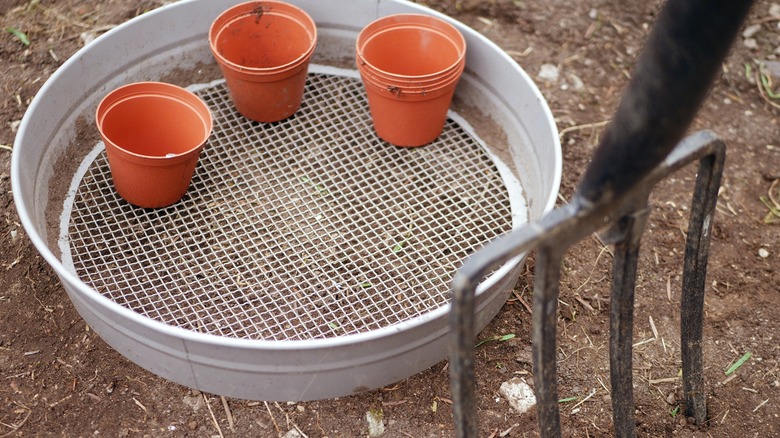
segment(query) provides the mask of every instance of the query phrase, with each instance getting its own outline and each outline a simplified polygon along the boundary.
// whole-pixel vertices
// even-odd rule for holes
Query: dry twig
[[[569,127],[564,129],[559,132],[559,138],[563,138],[564,135],[568,133],[582,130],[602,127],[607,125],[611,121],[609,120],[599,122],[586,124]]]
[[[574,413],[577,408],[585,402],[594,396],[597,392],[596,388],[593,388],[588,395],[577,403],[571,408],[571,412]]]
[[[222,404],[226,414],[231,432],[236,433],[234,419],[226,398],[223,396],[219,397],[221,398]]]
[[[26,423],[30,417],[32,413],[31,409],[25,406],[18,405],[27,410],[26,416],[17,424],[13,424],[9,425],[4,423],[2,424],[12,429],[11,430],[0,436],[0,438],[4,438],[13,434],[20,430]]]
[[[224,436],[220,426],[213,411],[209,401],[205,394],[206,393],[201,393],[202,396],[204,400],[205,401],[209,412],[213,423],[220,437],[220,438],[224,438]]]
[[[267,402],[263,402],[265,406],[273,424],[277,432],[277,433],[281,433],[281,430]]]
[[[754,412],[754,413],[760,409],[762,407],[768,403],[769,399],[766,399],[757,406],[754,408],[752,412]]]
[[[513,290],[512,292],[513,294],[521,304],[522,304],[529,314],[532,314],[532,310],[531,308],[525,301],[517,292],[518,291]]]

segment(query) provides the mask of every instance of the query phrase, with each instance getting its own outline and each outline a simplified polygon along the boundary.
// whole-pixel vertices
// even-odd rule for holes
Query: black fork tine
[[[547,214],[539,221],[517,229],[490,243],[487,247],[468,258],[453,279],[450,318],[450,378],[456,436],[460,438],[479,437],[477,425],[474,376],[474,294],[479,281],[492,270],[518,255],[545,244],[555,243],[552,247],[563,250],[584,236],[580,234],[589,227],[576,226],[582,224],[583,218],[576,216],[577,209],[572,206],[565,206]],[[534,309],[547,303],[547,309],[534,310],[534,337],[543,340],[534,344],[534,368],[538,370],[542,363],[551,365],[543,380],[539,380],[535,373],[537,399],[542,399],[546,409],[537,409],[545,419],[546,436],[559,436],[560,431],[558,415],[555,364],[555,339],[559,268],[562,253],[540,250],[537,262],[537,277],[534,294]],[[544,314],[549,315],[542,321],[535,321]],[[541,290],[546,290],[540,299],[536,299]],[[545,264],[549,269],[539,268]],[[594,220],[585,217],[586,222]],[[544,348],[536,350],[544,343]]]
[[[456,425],[456,437],[461,438],[478,437],[478,430],[476,416],[474,357],[474,338],[476,334],[474,326],[474,297],[476,286],[471,278],[481,278],[478,276],[457,276],[453,283],[453,295],[451,300],[450,325],[451,334],[450,359],[449,367],[450,373],[451,396],[453,400],[453,414]]]
[[[538,248],[535,272],[532,321],[532,342],[534,381],[537,401],[537,413],[542,437],[555,437],[560,436],[560,420],[558,402],[556,353],[557,304],[559,293],[560,268],[562,256],[562,249],[549,246]]]
[[[642,210],[625,216],[616,223],[616,232],[621,235],[615,246],[615,256],[613,265],[612,278],[610,328],[610,367],[614,429],[616,437],[636,437],[635,426],[632,375],[633,321],[633,313],[636,277],[641,235],[649,215],[649,208],[645,206]]]
[[[696,180],[689,222],[683,272],[683,284],[681,302],[681,346],[683,377],[683,385],[686,407],[685,412],[687,416],[694,418],[697,424],[702,424],[706,421],[707,415],[705,400],[702,352],[702,338],[704,294],[710,238],[712,226],[712,216],[715,211],[725,158],[725,146],[722,141],[715,139],[707,142],[712,152],[700,159],[698,173]]]

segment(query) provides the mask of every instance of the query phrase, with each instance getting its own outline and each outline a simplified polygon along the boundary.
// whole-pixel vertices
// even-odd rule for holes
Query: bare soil
[[[161,0],[0,0],[0,27],[25,32],[30,44],[5,29],[0,36],[0,145],[0,203],[2,207],[0,277],[0,436],[220,436],[282,436],[295,430],[308,437],[368,436],[367,411],[382,410],[387,437],[444,437],[453,435],[446,361],[390,387],[340,399],[303,403],[268,403],[226,399],[190,390],[152,375],[120,356],[91,331],[73,308],[56,276],[34,249],[18,221],[10,185],[10,148],[25,109],[46,78],[84,44],[82,34],[97,33],[161,5]],[[696,427],[677,413],[680,402],[679,305],[682,254],[695,168],[685,169],[654,191],[651,221],[643,239],[635,311],[634,383],[638,429],[641,436],[775,436],[780,434],[780,321],[780,230],[767,205],[780,198],[777,181],[780,177],[780,100],[770,98],[758,77],[759,62],[777,60],[780,43],[780,21],[771,0],[758,1],[693,129],[712,129],[728,143],[728,157],[713,232],[707,283],[704,353],[710,422]],[[431,0],[422,2],[466,23],[498,44],[535,78],[551,107],[562,135],[564,165],[561,198],[569,199],[597,143],[604,121],[609,120],[660,5],[658,1]],[[612,435],[608,356],[610,253],[593,237],[570,249],[563,266],[558,327],[560,396],[562,419],[565,436],[608,436]],[[535,413],[516,414],[499,394],[499,384],[517,375],[531,381],[529,304],[533,270],[532,258],[512,297],[478,340],[514,332],[514,340],[486,343],[478,348],[477,385],[482,436],[538,436]],[[545,63],[558,68],[558,80],[536,77]],[[730,377],[725,370],[748,351],[753,355]]]

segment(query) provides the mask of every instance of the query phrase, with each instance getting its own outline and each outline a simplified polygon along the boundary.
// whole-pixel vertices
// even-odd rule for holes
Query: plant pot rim
[[[445,93],[451,90],[456,86],[460,79],[463,69],[462,67],[457,73],[440,82],[427,85],[416,85],[394,84],[379,80],[371,75],[370,73],[363,70],[359,70],[363,82],[365,87],[372,87],[377,90],[387,94],[388,98],[392,96],[400,100],[404,96],[413,97],[417,100],[424,100],[436,97],[440,94]]]
[[[209,29],[209,44],[212,52],[218,63],[236,72],[250,74],[266,75],[288,71],[307,63],[313,54],[318,40],[318,35],[316,23],[306,11],[299,7],[285,2],[273,0],[263,0],[246,2],[235,5],[224,11],[213,21]],[[252,6],[266,3],[281,6],[298,15],[293,15],[285,13],[280,13],[275,8],[263,13],[285,18],[301,26],[310,37],[310,44],[308,49],[294,60],[278,66],[268,67],[249,67],[230,61],[221,54],[216,44],[223,31],[233,23],[253,14],[254,8],[248,9]]]
[[[465,38],[461,32],[452,24],[433,16],[422,14],[393,14],[376,19],[363,28],[358,35],[355,43],[357,64],[365,66],[379,74],[397,78],[401,80],[417,81],[435,80],[446,75],[461,64],[465,64],[467,46]],[[406,75],[391,73],[376,67],[364,57],[363,52],[366,44],[374,38],[384,33],[404,28],[415,28],[428,30],[439,34],[451,41],[458,52],[458,58],[449,66],[436,72],[422,75]],[[412,20],[406,22],[400,20]],[[449,31],[445,33],[442,29]]]
[[[383,75],[375,70],[362,65],[358,64],[358,70],[363,78],[367,78],[371,81],[380,85],[391,86],[406,89],[426,89],[437,88],[448,84],[453,81],[457,81],[465,70],[465,63],[461,63],[451,70],[446,74],[434,79],[426,80],[417,80],[413,78],[390,77]]]
[[[463,72],[465,65],[465,59],[440,72],[435,75],[421,76],[399,75],[390,74],[383,70],[377,69],[360,59],[358,59],[357,64],[359,71],[367,73],[374,77],[387,82],[400,85],[421,86],[436,84],[449,79],[455,76],[459,76]]]
[[[201,150],[210,136],[213,129],[213,117],[207,104],[193,93],[179,86],[162,82],[149,81],[132,83],[116,88],[104,97],[98,105],[95,114],[96,124],[107,149],[111,147],[132,161],[157,166],[174,165],[189,158],[195,152]],[[121,104],[139,98],[167,99],[182,105],[195,114],[202,123],[204,130],[204,135],[201,141],[184,152],[167,154],[163,156],[155,156],[136,153],[123,148],[110,139],[103,132],[103,123],[106,116],[112,109]]]

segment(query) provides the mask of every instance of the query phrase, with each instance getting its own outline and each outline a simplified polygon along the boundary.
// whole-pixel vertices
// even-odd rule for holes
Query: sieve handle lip
[[[627,193],[651,171],[661,163],[685,134],[707,95],[737,33],[745,19],[754,0],[669,0],[663,8],[633,71],[631,79],[611,123],[607,127],[589,165],[578,186],[575,199],[583,203],[609,202]]]

